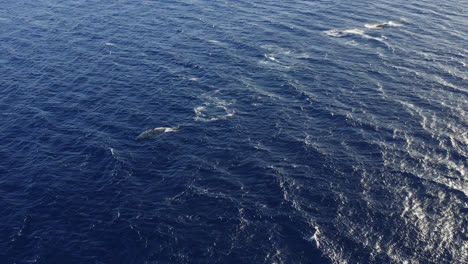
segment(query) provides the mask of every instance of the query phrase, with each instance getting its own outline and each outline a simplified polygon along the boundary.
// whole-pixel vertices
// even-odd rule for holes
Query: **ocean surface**
[[[462,0],[303,1],[299,0],[166,0],[144,1],[118,0],[24,0],[14,1],[0,0],[0,263],[404,263],[468,263],[468,1]],[[158,127],[167,132],[137,141],[141,132]]]

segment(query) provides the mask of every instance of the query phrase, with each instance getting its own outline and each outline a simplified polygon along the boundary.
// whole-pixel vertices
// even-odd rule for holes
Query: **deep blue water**
[[[0,136],[0,263],[468,263],[468,1],[417,1],[300,1],[166,0],[152,1],[30,0],[12,1],[0,0]],[[182,126],[179,130],[161,134],[140,142],[134,139],[147,129]]]

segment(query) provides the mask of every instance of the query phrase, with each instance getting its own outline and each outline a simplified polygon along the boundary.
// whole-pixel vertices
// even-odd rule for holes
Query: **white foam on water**
[[[259,60],[259,64],[282,68],[286,69],[290,69],[290,61],[295,60],[299,58],[294,51],[290,49],[284,48],[274,45],[262,45],[261,48],[267,50],[271,53],[268,53],[264,54],[264,60]],[[303,55],[305,54],[300,54]]]
[[[459,78],[465,81],[468,81],[468,75],[464,72],[455,67],[453,67],[443,64],[438,64],[437,67],[443,71],[447,73],[453,77]]]
[[[459,221],[464,218],[460,216],[458,207],[461,201],[441,190],[435,191],[435,195],[433,199],[428,199],[420,195],[413,192],[410,187],[405,187],[396,193],[403,199],[403,210],[400,216],[405,222],[409,229],[415,231],[419,240],[426,242],[424,247],[417,250],[420,252],[430,252],[430,254],[437,257],[442,256],[446,251],[450,252],[452,256],[461,259],[468,256],[466,251],[460,250],[462,248],[466,248],[468,245],[467,241],[459,241],[458,236],[462,223]],[[419,255],[415,252],[413,257],[417,259]]]
[[[463,192],[467,198],[468,185],[465,179],[468,170],[463,162],[451,159],[450,150],[466,141],[468,133],[450,119],[443,119],[414,102],[400,102],[433,138],[439,140],[439,144],[432,144],[402,127],[392,127],[394,142],[407,142],[387,144],[382,154],[385,168],[380,175],[362,173],[361,183],[364,190],[369,189],[368,193],[363,192],[363,200],[367,201],[368,210],[377,211],[382,207],[397,213],[393,217],[396,224],[392,235],[382,235],[380,224],[369,219],[353,220],[348,200],[353,198],[347,197],[343,192],[342,205],[338,210],[338,217],[330,224],[334,227],[311,220],[310,226],[315,229],[315,233],[308,234],[309,240],[335,263],[353,263],[354,257],[349,254],[349,249],[336,239],[336,232],[340,233],[339,237],[344,237],[369,252],[370,261],[378,261],[383,256],[395,263],[423,263],[432,262],[437,263],[449,256],[456,260],[452,263],[465,263],[461,260],[468,259],[468,241],[462,239],[468,230],[464,215],[460,213],[460,208],[467,208],[468,204],[460,198],[460,192],[450,193],[449,189]],[[379,205],[375,207],[381,197],[375,194],[375,186],[388,190],[392,199],[388,205]],[[400,177],[401,185],[397,185],[393,182],[395,177]],[[288,200],[297,199],[292,193],[288,193]],[[414,240],[426,242],[416,246]],[[305,142],[310,144],[310,137],[306,136]],[[459,155],[468,157],[457,148]],[[425,187],[420,189],[419,184]],[[379,83],[379,89],[383,89]],[[366,170],[365,165],[361,169]],[[413,239],[401,239],[410,237]],[[413,251],[405,250],[409,248]]]
[[[381,83],[379,81],[377,84],[378,89],[376,90],[380,92],[383,98],[387,98],[387,95]]]
[[[265,54],[264,56],[268,59],[275,62],[280,62],[272,55],[274,54]]]
[[[115,158],[115,152],[113,148],[110,148],[110,151],[113,157],[114,156]]]
[[[264,59],[259,61],[258,63],[264,65],[288,70],[292,67],[298,65],[304,65],[304,60],[312,57],[310,54],[304,51],[299,51],[294,49],[281,47],[276,45],[263,45],[259,47],[268,51],[268,52],[263,55]]]
[[[272,58],[268,58],[268,60],[260,60],[258,63],[262,65],[268,66],[280,69],[284,69],[289,70],[291,68],[290,66],[281,64],[280,62],[273,57]]]
[[[197,121],[210,122],[231,117],[235,115],[235,111],[231,107],[234,103],[234,101],[228,102],[224,100],[220,99],[216,97],[209,97],[205,96],[205,101],[202,105],[198,106],[193,109],[195,115],[194,119]]]
[[[433,79],[438,83],[444,86],[449,87],[457,91],[459,91],[468,92],[468,87],[459,87],[447,81],[441,77],[439,76],[435,76]]]
[[[315,230],[314,234],[310,237],[310,240],[314,241],[317,248],[321,248],[320,238],[319,238],[321,233],[319,228],[318,226],[314,226]]]
[[[197,81],[200,79],[197,77],[192,76],[188,76],[181,74],[176,75],[181,79],[186,80],[193,81]]]

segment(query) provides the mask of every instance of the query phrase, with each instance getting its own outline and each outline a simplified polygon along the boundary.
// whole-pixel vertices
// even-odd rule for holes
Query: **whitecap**
[[[274,58],[267,60],[261,60],[258,62],[259,64],[268,66],[276,68],[289,70],[292,67],[290,66],[284,65],[279,62],[276,58],[272,57]]]

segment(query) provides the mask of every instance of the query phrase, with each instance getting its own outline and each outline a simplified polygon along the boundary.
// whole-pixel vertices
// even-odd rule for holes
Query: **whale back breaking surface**
[[[146,130],[136,137],[136,140],[139,141],[145,140],[153,138],[158,135],[163,133],[172,132],[178,131],[178,128],[162,127],[157,127],[157,128]]]

